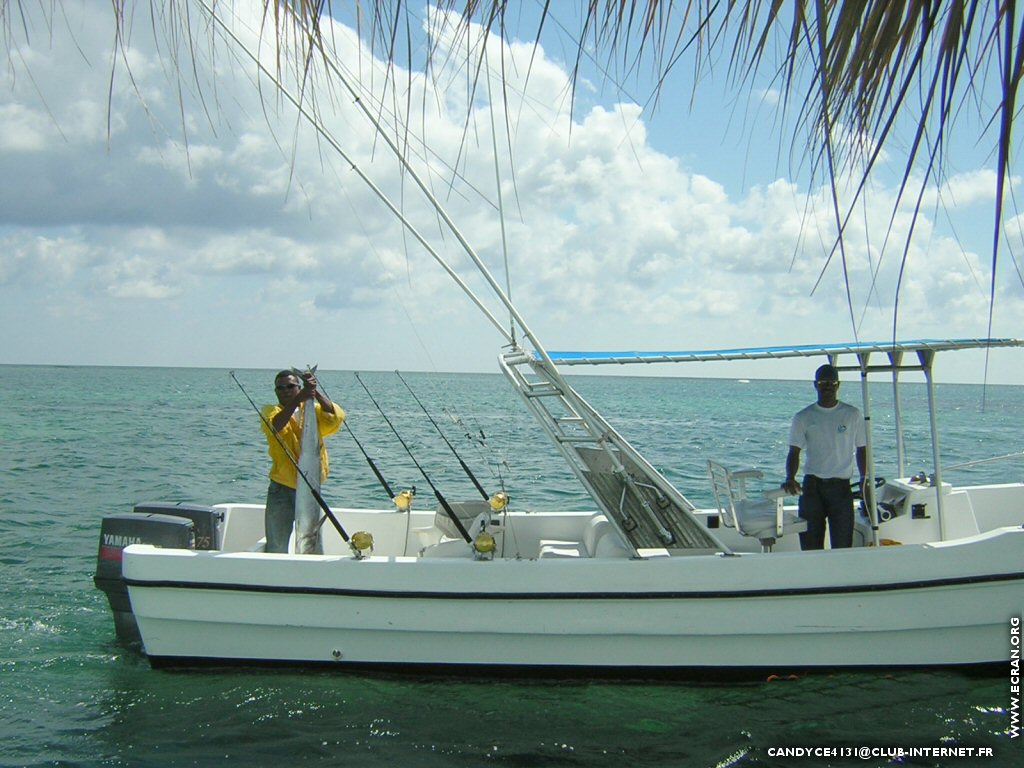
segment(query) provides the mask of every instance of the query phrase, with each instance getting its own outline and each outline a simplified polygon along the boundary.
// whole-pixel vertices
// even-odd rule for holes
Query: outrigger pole
[[[425,238],[403,212],[342,148],[340,144],[317,117],[311,113],[234,33],[207,2],[199,3],[219,27],[275,86],[282,97],[289,101],[323,139],[348,163],[350,167],[445,271],[508,342],[514,345],[515,339],[460,276]],[[439,203],[416,173],[373,115],[362,102],[359,94],[350,84],[338,67],[326,56],[322,59],[337,75],[364,114],[368,117],[376,132],[388,145],[399,161],[423,192],[477,267],[483,271],[484,277],[492,289],[496,289],[500,300],[512,310],[511,304],[494,279]],[[522,321],[513,310],[513,315],[522,326]]]
[[[405,386],[415,401],[423,411],[435,429],[444,441],[452,453],[459,462],[463,470],[468,477],[480,493],[484,500],[489,500],[490,496],[485,490],[471,469],[458,453],[455,447],[449,440],[407,382],[397,369],[395,373]]]
[[[236,377],[234,371],[229,371],[229,375],[239,388],[250,404],[259,416],[264,425],[268,427],[269,431],[275,438],[289,460],[296,470],[297,474],[307,486],[317,503],[345,542],[350,544],[350,538],[337,518],[329,507],[319,491],[309,480],[299,466],[297,461],[276,431],[263,415],[259,408]]]
[[[552,360],[509,297],[443,206],[437,199],[371,110],[363,102],[363,94],[352,85],[349,78],[329,56],[319,59],[335,74],[342,85],[351,95],[355,104],[374,128],[377,134],[387,145],[404,170],[424,195],[474,265],[497,299],[508,311],[512,319],[520,328],[554,379],[564,383]],[[317,117],[309,111],[235,34],[208,3],[201,0],[200,4],[220,28],[276,87],[281,95],[292,104],[317,132],[350,166],[354,171],[456,283],[506,340],[509,344],[516,345],[516,340],[458,274],[416,228],[404,214],[344,150],[340,144]]]
[[[472,544],[472,538],[457,515],[444,496],[436,486],[423,468],[416,459],[411,450],[360,377],[358,373],[354,373],[356,379],[360,384],[404,449],[430,487],[439,503],[466,542]]]

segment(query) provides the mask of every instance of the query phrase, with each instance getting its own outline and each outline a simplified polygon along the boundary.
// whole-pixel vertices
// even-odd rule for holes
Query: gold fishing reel
[[[479,559],[484,559],[488,560],[492,559],[497,545],[495,537],[490,533],[486,531],[481,531],[473,540],[472,545],[475,556]]]
[[[395,495],[392,500],[399,511],[406,512],[410,510],[413,499],[415,495],[415,490],[406,489]]]
[[[366,531],[359,531],[352,534],[349,543],[354,555],[358,559],[362,559],[372,554],[374,543],[372,534]]]
[[[492,511],[497,512],[503,511],[510,501],[508,494],[503,490],[492,495],[488,501],[490,507]]]

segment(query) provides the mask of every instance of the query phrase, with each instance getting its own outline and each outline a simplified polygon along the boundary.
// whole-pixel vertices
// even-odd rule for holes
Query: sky
[[[359,38],[343,13],[326,27],[340,63],[336,73],[314,72],[303,102],[323,128],[316,132],[243,49],[255,52],[269,72],[277,71],[274,47],[259,36],[259,3],[239,0],[225,18],[236,39],[189,46],[149,19],[150,3],[131,3],[124,49],[115,57],[112,12],[78,0],[63,0],[60,13],[30,2],[4,37],[0,86],[0,363],[280,368],[318,363],[324,369],[494,372],[505,339],[361,177],[366,176],[508,328],[507,314],[458,242],[468,242],[543,345],[554,350],[699,349],[892,339],[897,282],[910,213],[906,203],[892,213],[901,161],[896,140],[847,233],[847,276],[830,250],[834,230],[828,188],[807,174],[808,160],[790,141],[770,81],[737,90],[723,65],[706,69],[695,89],[693,67],[677,66],[653,105],[650,74],[603,72],[586,62],[573,87],[574,42],[553,24],[537,46],[535,9],[529,1],[507,48],[493,44],[474,91],[459,60],[467,44],[439,26],[432,69],[423,70],[424,27],[413,30],[413,72],[402,56],[389,70]],[[984,337],[988,331],[994,163],[975,133],[957,146],[942,189],[927,188],[899,292],[896,334],[900,339]],[[937,376],[946,381],[1022,383],[1024,353],[1005,349],[985,358],[971,352],[939,356]],[[1024,295],[1011,234],[999,269],[991,336],[1024,336]],[[808,377],[816,362],[652,368],[617,373]],[[461,233],[453,235],[387,146],[385,134],[396,142]],[[383,127],[375,129],[342,83],[349,82]],[[207,23],[198,3],[188,3],[196,29]],[[286,65],[280,76],[289,94],[299,92]]]

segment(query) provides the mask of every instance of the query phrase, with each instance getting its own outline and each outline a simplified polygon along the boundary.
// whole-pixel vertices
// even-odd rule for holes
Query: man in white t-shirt
[[[782,487],[790,494],[799,494],[799,516],[808,522],[807,531],[800,533],[801,550],[823,549],[826,524],[829,532],[831,549],[852,547],[854,520],[853,492],[851,482],[854,470],[858,470],[861,486],[866,472],[865,423],[860,411],[855,407],[838,400],[839,377],[837,369],[831,365],[823,365],[817,369],[814,383],[818,396],[815,402],[794,415],[790,433],[790,446],[786,461],[786,478]],[[805,468],[802,489],[796,478],[802,452],[806,453]]]

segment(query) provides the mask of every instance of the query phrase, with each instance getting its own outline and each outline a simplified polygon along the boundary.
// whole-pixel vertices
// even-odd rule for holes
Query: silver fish
[[[295,520],[294,527],[296,552],[300,554],[322,554],[323,550],[319,524],[320,508],[310,486],[320,493],[321,469],[320,437],[316,419],[315,398],[311,397],[302,404],[302,432],[298,462],[299,472],[308,479],[309,485],[300,478],[297,484],[295,502]]]

